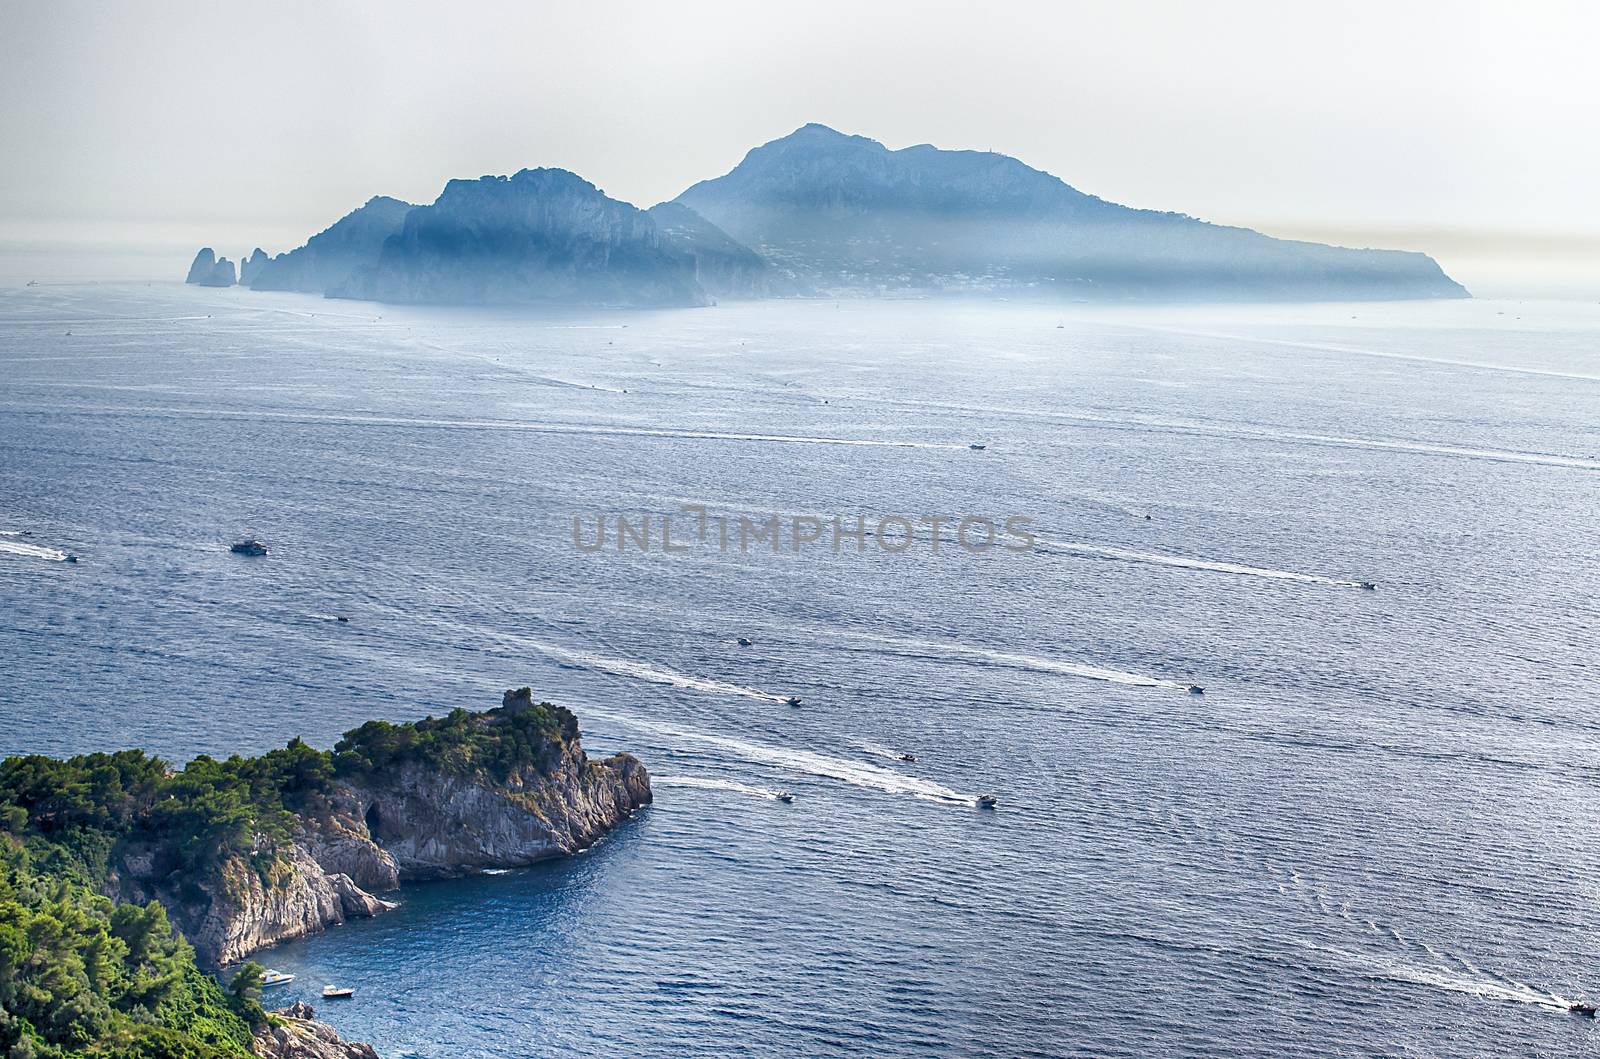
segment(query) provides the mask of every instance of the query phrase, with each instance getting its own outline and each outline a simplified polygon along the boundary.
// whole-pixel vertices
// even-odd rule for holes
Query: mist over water
[[[359,993],[321,1013],[387,1057],[593,1054],[1098,1056],[1577,1055],[1594,1051],[1596,1026],[1563,1013],[1566,998],[1600,993],[1594,919],[1600,851],[1588,832],[1600,784],[1600,579],[1593,562],[1600,498],[1600,306],[1493,302],[1136,309],[955,303],[777,302],[663,313],[524,314],[411,308],[174,285],[0,289],[0,751],[66,754],[138,745],[171,757],[261,751],[299,735],[324,746],[361,721],[490,706],[521,684],[578,712],[589,752],[636,751],[657,777],[655,805],[587,854],[522,872],[405,888],[397,911],[264,954],[298,976],[284,1002],[338,980]],[[1041,543],[1030,552],[863,548],[577,552],[572,516],[676,512],[684,501],[747,513],[1029,516]],[[269,543],[263,560],[226,552],[246,534]]]

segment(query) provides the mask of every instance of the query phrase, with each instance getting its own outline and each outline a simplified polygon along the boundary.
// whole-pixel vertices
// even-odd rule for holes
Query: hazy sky
[[[1352,241],[1473,244],[1524,235],[1580,256],[1600,246],[1600,7],[1575,0],[1508,2],[1217,0],[960,4],[815,0],[805,3],[341,2],[0,0],[0,237],[43,231],[153,233],[183,244],[256,242],[281,251],[375,193],[431,201],[446,179],[548,164],[573,169],[615,196],[646,206],[733,166],[748,148],[815,120],[898,147],[920,142],[1004,151],[1113,201],[1187,212],[1207,219]]]

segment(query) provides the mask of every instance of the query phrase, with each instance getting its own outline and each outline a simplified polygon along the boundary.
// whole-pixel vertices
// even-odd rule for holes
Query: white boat
[[[285,985],[293,981],[295,974],[268,969],[264,973],[262,984],[263,988]]]
[[[325,998],[333,999],[336,998],[348,998],[353,997],[355,991],[354,987],[342,987],[330,984],[324,986],[321,995]]]

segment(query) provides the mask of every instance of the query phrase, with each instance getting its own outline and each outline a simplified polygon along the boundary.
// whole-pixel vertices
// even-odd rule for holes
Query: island
[[[1470,295],[1424,253],[1295,242],[1174,212],[1128,207],[1074,188],[1056,176],[997,152],[941,149],[926,143],[893,151],[877,141],[813,123],[749,151],[736,167],[646,211],[613,198],[576,174],[557,168],[524,169],[513,175],[449,181],[434,203],[414,206],[393,198],[375,197],[296,250],[270,258],[258,249],[242,261],[239,282],[258,290],[293,290],[346,298],[411,304],[696,307],[724,299],[961,296],[1083,301],[1292,301],[1461,298]],[[224,287],[233,283],[233,265],[207,248],[195,259],[187,282]]]
[[[180,771],[137,749],[61,759],[34,755],[0,762],[0,1054],[51,1058],[85,1054],[123,1059],[372,1056],[369,1047],[342,1041],[303,1004],[275,1014],[262,1011],[250,972],[236,975],[230,992],[216,974],[266,946],[393,907],[380,895],[404,882],[522,866],[589,848],[652,799],[648,771],[629,753],[591,761],[582,749],[576,716],[523,688],[505,692],[500,707],[404,723],[373,720],[349,732],[329,752],[296,740],[258,757],[196,758]]]

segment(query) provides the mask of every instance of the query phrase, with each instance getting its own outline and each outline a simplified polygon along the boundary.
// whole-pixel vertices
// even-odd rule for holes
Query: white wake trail
[[[1358,581],[1215,560],[1198,559],[1157,553],[1139,551],[1075,541],[1055,541],[1039,537],[1038,543],[1048,548],[1076,554],[1118,559],[1132,562],[1249,576],[1311,584],[1319,584],[1338,587],[1361,587]]]
[[[24,543],[10,539],[0,539],[0,553],[15,555],[21,557],[36,558],[51,561],[65,561],[67,553],[59,550]]]
[[[906,795],[950,805],[976,806],[977,798],[932,781],[904,775],[896,771],[806,750],[777,747],[716,734],[685,729],[640,718],[610,714],[587,706],[584,713],[678,742],[699,744],[754,762],[798,773],[837,780],[860,787],[900,795]]]

